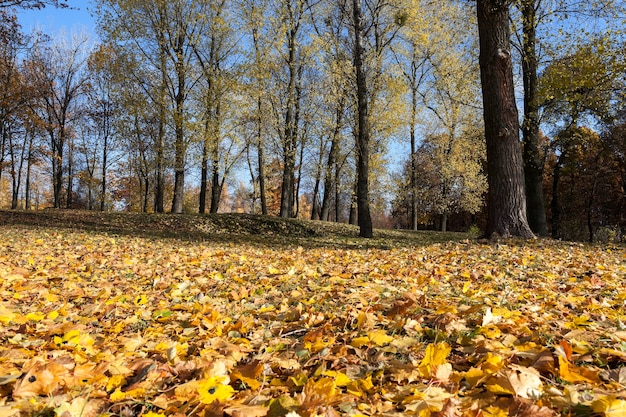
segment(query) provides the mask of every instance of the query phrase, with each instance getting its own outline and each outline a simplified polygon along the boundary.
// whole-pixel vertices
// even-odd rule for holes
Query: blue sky
[[[37,29],[52,36],[64,30],[66,33],[86,31],[95,37],[95,21],[90,14],[90,10],[92,7],[91,1],[85,0],[69,0],[68,2],[72,9],[57,9],[53,7],[49,7],[39,10],[18,10],[18,19],[24,32],[28,33]]]

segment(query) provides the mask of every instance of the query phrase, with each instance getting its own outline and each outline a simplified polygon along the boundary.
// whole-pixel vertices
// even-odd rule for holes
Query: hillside
[[[342,223],[289,219],[267,216],[244,214],[180,214],[105,213],[94,211],[58,210],[51,209],[37,212],[29,211],[0,211],[0,225],[18,224],[26,226],[62,228],[66,229],[102,232],[116,234],[163,238],[172,238],[193,241],[243,241],[270,244],[300,244],[308,246],[323,245],[366,245],[371,247],[405,245],[418,245],[462,239],[468,237],[462,233],[416,232],[377,229],[373,240],[365,241],[358,239],[359,227]]]

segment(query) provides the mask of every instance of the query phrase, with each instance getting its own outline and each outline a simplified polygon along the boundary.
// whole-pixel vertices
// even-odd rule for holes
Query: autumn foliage
[[[63,416],[133,415],[156,416],[521,416],[592,415],[616,417],[626,415],[626,328],[623,315],[626,250],[625,246],[594,246],[544,240],[488,242],[466,240],[463,235],[379,233],[371,240],[359,240],[356,227],[329,231],[327,224],[273,219],[271,227],[262,223],[270,218],[238,216],[112,216],[73,212],[29,216],[0,212],[0,338],[0,416],[50,415]],[[446,243],[432,243],[438,238],[453,238]],[[58,226],[41,225],[55,218]],[[246,234],[253,227],[264,232]]]

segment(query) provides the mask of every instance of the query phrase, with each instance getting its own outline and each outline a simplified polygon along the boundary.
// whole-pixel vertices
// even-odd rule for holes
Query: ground
[[[547,240],[517,241],[479,241],[454,233],[376,231],[374,239],[360,239],[357,227],[243,215],[167,215],[111,214],[48,210],[39,213],[0,211],[0,416],[196,415],[201,416],[509,416],[595,415],[613,417],[626,415],[626,326],[624,322],[626,246],[591,245]]]

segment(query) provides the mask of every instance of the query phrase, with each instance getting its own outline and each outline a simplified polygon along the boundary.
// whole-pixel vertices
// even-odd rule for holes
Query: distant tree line
[[[459,230],[476,225],[488,235],[519,236],[545,235],[588,240],[617,239],[626,225],[626,147],[624,103],[624,44],[619,31],[610,31],[622,15],[621,2],[577,2],[538,0],[460,2],[415,0],[177,0],[173,1],[97,0],[95,11],[101,43],[95,44],[80,33],[51,39],[37,33],[23,34],[14,7],[68,6],[66,1],[0,1],[0,205],[18,210],[51,207],[174,213],[238,211],[360,224],[362,236],[371,237],[373,227],[432,228]],[[577,25],[593,20],[598,26],[581,33]]]

